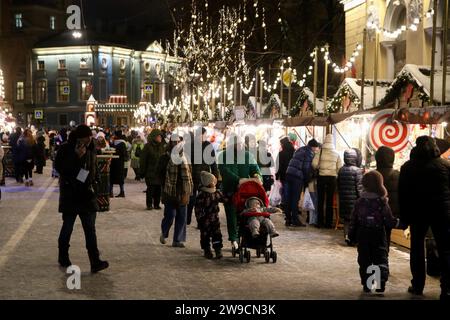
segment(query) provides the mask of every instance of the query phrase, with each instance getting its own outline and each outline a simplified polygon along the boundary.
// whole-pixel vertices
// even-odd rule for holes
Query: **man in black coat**
[[[394,150],[386,146],[381,146],[377,151],[375,155],[376,163],[377,167],[377,171],[381,173],[383,177],[384,186],[387,189],[389,202],[388,202],[394,217],[399,218],[398,191],[398,187],[400,171],[393,169],[393,165],[395,160],[395,154]],[[389,249],[391,234],[391,230],[387,229],[386,231],[388,247]]]
[[[294,154],[295,150],[293,146],[288,137],[285,137],[280,140],[281,150],[278,155],[276,163],[278,167],[276,174],[276,180],[280,181],[282,185],[281,195],[283,208],[287,206],[286,199],[287,184],[286,179],[286,173],[289,163],[292,158]]]
[[[16,182],[21,183],[23,183],[23,173],[21,169],[21,165],[19,159],[18,153],[19,153],[18,145],[18,141],[22,134],[22,130],[20,127],[16,127],[15,132],[10,135],[9,140],[9,144],[11,147],[12,157],[14,166],[14,170],[16,181]]]
[[[62,214],[63,220],[63,225],[58,239],[59,251],[59,256],[58,261],[61,266],[66,268],[71,265],[69,254],[70,240],[76,218],[78,215],[80,217],[85,235],[86,245],[91,266],[91,272],[96,272],[105,269],[109,266],[108,262],[100,260],[97,244],[96,229],[95,230],[96,213],[98,210],[95,187],[97,179],[96,161],[96,154],[94,145],[92,141],[92,133],[90,128],[85,125],[80,125],[70,134],[68,142],[62,144],[56,156],[55,163],[55,167],[59,174],[60,189],[59,210]]]
[[[199,188],[201,184],[200,176],[202,171],[208,172],[214,175],[218,180],[219,173],[216,161],[216,155],[212,145],[206,138],[207,131],[204,127],[200,127],[194,134],[190,134],[191,141],[185,151],[190,160],[192,168],[192,176],[194,188],[187,209],[187,225],[191,224],[193,210]]]
[[[424,241],[428,228],[431,227],[437,246],[441,268],[441,299],[450,301],[450,177],[450,161],[440,158],[440,153],[433,138],[426,136],[421,136],[416,141],[416,145],[411,152],[410,159],[401,168],[399,180],[399,203],[401,224],[410,226],[411,236],[410,266],[413,278],[412,285],[408,290],[411,294],[422,295],[426,277],[425,266],[425,256]]]

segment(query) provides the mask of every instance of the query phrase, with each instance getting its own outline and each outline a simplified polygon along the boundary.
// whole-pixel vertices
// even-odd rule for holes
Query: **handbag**
[[[322,153],[322,149],[321,149],[319,157],[319,161],[317,169],[311,168],[310,173],[308,179],[308,183],[318,178],[320,169],[320,165]]]

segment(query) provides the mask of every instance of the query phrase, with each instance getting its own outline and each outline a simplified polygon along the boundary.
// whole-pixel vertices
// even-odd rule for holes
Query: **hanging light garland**
[[[418,26],[423,18],[425,16],[425,17],[429,18],[433,16],[434,14],[434,9],[429,9],[423,17],[415,17],[412,22],[409,26],[403,25],[393,31],[391,31],[379,26],[379,25],[370,21],[367,24],[367,28],[368,26],[369,30],[374,30],[378,33],[383,33],[384,36],[389,38],[396,39],[403,33],[407,31],[408,29],[414,32],[418,30]]]

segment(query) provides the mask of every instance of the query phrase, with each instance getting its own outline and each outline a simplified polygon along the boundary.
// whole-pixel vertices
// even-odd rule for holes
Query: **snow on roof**
[[[430,85],[431,79],[430,81],[431,66],[422,66],[411,64],[406,64],[403,68],[399,75],[405,72],[411,75],[417,83],[422,86],[426,94],[430,96],[431,89]],[[442,103],[442,89],[443,71],[442,67],[436,67],[434,78],[434,98],[435,102]],[[447,84],[446,89],[446,103],[450,102],[450,76],[447,72],[446,77]]]
[[[365,79],[364,84],[364,104],[363,109],[366,110],[373,108],[373,92],[374,94],[373,85],[373,79]],[[345,78],[341,84],[340,89],[336,92],[336,96],[344,85],[348,85],[357,98],[361,101],[361,89],[360,80],[353,78]],[[376,106],[386,95],[387,91],[389,88],[393,80],[377,80],[376,97]]]
[[[317,98],[316,101],[315,111],[319,113],[323,113],[324,111],[324,104],[323,99],[319,98]],[[312,104],[314,101],[314,93],[307,87],[306,86],[303,90],[308,96],[308,98]]]

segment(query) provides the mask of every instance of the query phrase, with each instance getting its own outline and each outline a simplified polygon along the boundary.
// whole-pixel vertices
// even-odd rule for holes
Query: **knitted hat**
[[[217,182],[217,181],[216,177],[212,174],[206,171],[201,171],[200,177],[201,181],[201,184],[206,187],[212,186],[213,185],[215,186]]]
[[[368,172],[363,176],[362,180],[362,184],[366,192],[370,192],[378,194],[381,197],[386,197],[387,195],[387,191],[383,184],[383,176],[378,171],[374,170]]]
[[[297,136],[296,134],[291,132],[291,133],[288,134],[288,139],[289,137],[290,141],[297,141]]]
[[[249,208],[251,202],[256,200],[257,201],[259,202],[261,207],[264,207],[264,203],[257,197],[251,197],[247,199],[245,203],[246,208]]]

